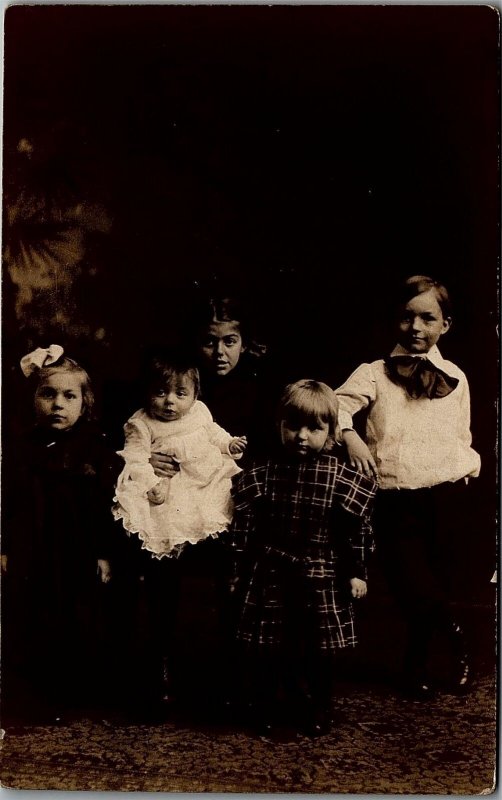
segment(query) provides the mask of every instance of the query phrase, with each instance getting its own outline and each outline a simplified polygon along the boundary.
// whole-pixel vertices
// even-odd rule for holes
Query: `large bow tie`
[[[385,363],[389,377],[396,383],[402,385],[410,396],[415,399],[425,396],[432,399],[445,397],[452,392],[459,383],[458,379],[450,376],[441,370],[426,358],[403,355],[385,358]]]

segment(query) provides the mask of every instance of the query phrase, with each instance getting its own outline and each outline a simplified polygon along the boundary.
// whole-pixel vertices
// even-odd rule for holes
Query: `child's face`
[[[436,296],[433,289],[416,296],[409,301],[400,314],[398,342],[411,353],[427,353],[437,342],[441,336],[449,330],[451,323],[450,319],[444,317]]]
[[[292,424],[283,419],[280,424],[280,430],[281,440],[283,445],[290,455],[302,458],[306,457],[311,452],[320,452],[325,446],[329,433],[329,427],[328,423],[320,422],[317,427],[311,427],[312,423],[292,426]]]
[[[173,377],[169,384],[164,387],[152,392],[149,399],[149,414],[154,418],[163,421],[171,421],[179,419],[185,415],[190,409],[195,401],[195,392],[192,380],[186,375],[179,375]]]
[[[240,359],[241,353],[245,350],[239,328],[239,321],[227,321],[225,322],[213,322],[208,328],[200,349],[205,368],[220,376],[224,376],[234,369]]]
[[[81,380],[77,375],[66,372],[55,372],[42,381],[36,390],[34,404],[37,421],[39,425],[50,429],[62,431],[70,429],[78,420],[83,412],[83,401]]]

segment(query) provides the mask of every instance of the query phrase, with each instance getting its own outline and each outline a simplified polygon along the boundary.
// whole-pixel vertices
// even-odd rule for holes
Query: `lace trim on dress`
[[[151,542],[151,536],[145,531],[132,524],[129,517],[120,507],[114,506],[112,512],[115,520],[122,520],[124,529],[128,536],[133,534],[138,536],[141,542],[141,547],[149,552],[155,558],[159,560],[163,558],[178,558],[185,549],[187,545],[194,545],[208,538],[217,538],[229,528],[229,522],[225,521],[215,522],[214,527],[207,531],[189,536],[183,542],[179,542],[173,545],[167,540],[159,541],[155,550]]]

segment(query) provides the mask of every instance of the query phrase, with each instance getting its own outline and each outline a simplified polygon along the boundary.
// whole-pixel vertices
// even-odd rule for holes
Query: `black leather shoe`
[[[262,707],[261,703],[259,706],[252,709],[252,727],[258,736],[269,736],[273,733],[275,725],[275,707],[274,709],[265,704]]]
[[[313,711],[311,718],[307,719],[302,727],[302,734],[311,738],[317,738],[328,734],[332,728],[332,715],[328,710],[322,709],[318,709]]]
[[[449,691],[454,694],[462,695],[466,694],[470,691],[472,683],[472,671],[466,639],[462,627],[456,622],[452,622],[449,627],[449,637],[451,642],[452,654],[452,675],[449,685]]]
[[[256,732],[259,736],[268,737],[272,734],[274,729],[272,721],[269,719],[263,719],[256,722]]]
[[[419,701],[427,701],[432,699],[435,695],[435,691],[428,680],[426,678],[422,678],[406,676],[403,682],[403,692],[408,698]]]
[[[469,693],[472,687],[472,670],[468,656],[465,654],[456,660],[453,672],[454,673],[449,685],[450,692],[460,696]]]

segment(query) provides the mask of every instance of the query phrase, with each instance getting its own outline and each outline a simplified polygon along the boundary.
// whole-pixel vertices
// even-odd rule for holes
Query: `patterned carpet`
[[[339,684],[335,706],[336,726],[330,735],[314,741],[285,730],[272,739],[259,738],[244,728],[225,726],[217,727],[181,720],[155,725],[133,725],[111,719],[82,719],[64,727],[7,727],[3,742],[2,786],[19,789],[216,792],[484,794],[493,790],[496,747],[495,687],[493,677],[479,677],[473,692],[465,698],[443,695],[426,704],[401,698],[384,685]]]

